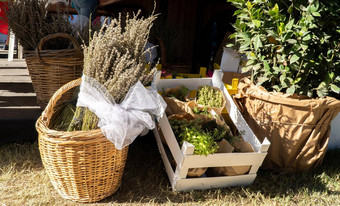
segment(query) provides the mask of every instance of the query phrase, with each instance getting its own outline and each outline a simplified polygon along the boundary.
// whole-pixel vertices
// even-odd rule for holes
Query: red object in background
[[[8,31],[8,20],[6,16],[6,12],[8,9],[8,2],[5,2],[1,1],[0,4],[0,32],[7,35]]]

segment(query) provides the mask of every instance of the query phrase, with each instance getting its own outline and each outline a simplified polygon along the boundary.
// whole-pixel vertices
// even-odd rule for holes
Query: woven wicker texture
[[[77,41],[71,36],[67,34],[63,33],[55,33],[47,36],[41,39],[35,51],[25,51],[25,58],[27,66],[37,98],[37,103],[43,110],[47,104],[49,100],[56,91],[65,84],[75,79],[80,78],[82,74],[83,62],[83,54]],[[74,49],[50,50],[42,50],[44,43],[55,38],[65,38],[70,40],[73,45]],[[68,97],[62,98],[66,101],[72,98],[72,93],[67,93]]]
[[[63,95],[69,90],[81,84],[81,79],[77,79],[63,86],[53,95],[44,111],[37,121],[36,128],[39,134],[39,148],[43,164],[50,179],[53,185],[62,197],[76,201],[83,202],[93,202],[98,201],[115,193],[121,184],[121,181],[125,165],[128,151],[128,146],[121,150],[117,150],[114,145],[102,133],[100,129],[88,131],[75,131],[71,132],[57,131],[49,129],[50,121],[55,111],[58,100],[63,98]]]

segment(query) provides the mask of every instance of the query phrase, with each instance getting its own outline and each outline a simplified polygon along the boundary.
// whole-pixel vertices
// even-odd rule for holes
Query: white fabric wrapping
[[[166,108],[166,104],[162,98],[154,88],[147,89],[138,81],[135,85],[131,87],[122,103],[117,105],[112,97],[105,96],[107,89],[96,80],[88,76],[83,75],[78,98],[77,107],[87,107],[99,117],[99,121],[98,125],[103,133],[107,138],[109,140],[114,143],[115,147],[120,150],[132,143],[135,139],[145,128],[149,129],[153,129],[155,126],[154,118],[161,118]]]

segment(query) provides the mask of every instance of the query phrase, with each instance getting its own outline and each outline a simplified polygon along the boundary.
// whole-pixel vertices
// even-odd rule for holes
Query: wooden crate
[[[220,88],[224,93],[226,100],[226,108],[232,121],[238,130],[245,132],[242,136],[245,141],[250,143],[253,147],[255,152],[245,153],[217,153],[206,156],[193,155],[194,150],[194,146],[188,142],[184,142],[181,149],[178,143],[167,118],[165,112],[162,118],[158,122],[158,127],[153,130],[167,173],[173,189],[177,191],[183,191],[201,189],[219,188],[240,185],[249,185],[255,180],[257,172],[267,154],[270,143],[266,138],[261,144],[250,128],[237,108],[222,81],[223,73],[216,70],[212,78],[169,79],[160,79],[160,73],[157,74],[153,83],[159,92],[164,88],[171,88],[182,84],[191,90],[195,90],[202,85],[211,85]],[[250,164],[251,168],[246,175],[230,176],[187,178],[188,168],[219,167],[230,166],[245,166]],[[173,168],[169,161],[175,161],[176,168]],[[164,138],[161,138],[159,130],[163,133]],[[161,142],[166,140],[166,145]]]

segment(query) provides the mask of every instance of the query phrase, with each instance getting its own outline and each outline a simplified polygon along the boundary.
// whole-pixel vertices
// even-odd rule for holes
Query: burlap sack
[[[258,87],[251,83],[250,79],[244,78],[240,81],[238,89],[240,93],[234,97],[245,119],[261,142],[266,136],[271,144],[264,162],[262,168],[275,170],[279,172],[295,172],[309,170],[318,166],[323,160],[329,140],[331,122],[336,116],[340,110],[340,101],[330,97],[325,98],[311,99],[304,97],[290,96],[280,93],[269,93],[262,87]]]

